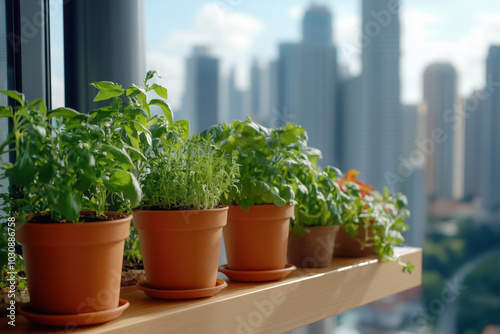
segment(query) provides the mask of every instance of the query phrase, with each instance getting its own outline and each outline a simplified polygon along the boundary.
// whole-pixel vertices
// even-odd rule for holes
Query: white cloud
[[[191,46],[199,44],[205,44],[211,46],[214,53],[225,59],[236,62],[243,57],[246,57],[256,39],[264,30],[264,24],[251,16],[233,11],[226,10],[214,3],[210,3],[202,6],[197,14],[192,28],[188,30],[173,30],[167,37],[167,48],[184,48],[186,52]]]
[[[401,66],[402,88],[402,101],[415,103],[421,100],[422,82],[422,78],[425,67],[430,63],[432,59],[438,60],[440,58],[441,48],[445,47],[445,43],[436,41],[430,41],[429,37],[431,33],[429,26],[438,22],[438,16],[429,13],[416,10],[407,10],[403,12],[401,22],[401,45],[402,51]]]
[[[176,108],[180,107],[182,99],[182,94],[184,87],[184,64],[182,59],[178,57],[169,56],[165,54],[157,52],[147,53],[147,68],[149,69],[156,70],[162,77],[154,80],[167,88],[168,92],[169,102],[175,113]]]
[[[287,9],[287,15],[292,18],[297,20],[302,18],[304,13],[304,8],[300,6],[292,6]]]
[[[185,30],[173,30],[166,37],[165,52],[147,53],[148,68],[159,68],[161,73],[166,73],[165,85],[169,91],[169,100],[174,109],[180,107],[184,88],[185,58],[190,54],[193,46],[198,45],[209,45],[213,54],[221,58],[222,73],[228,72],[226,66],[235,66],[240,73],[245,72],[251,61],[251,51],[258,36],[264,32],[265,27],[264,23],[249,15],[237,12],[220,6],[216,3],[207,3],[201,7],[196,15],[192,26]],[[246,79],[245,74],[238,77]]]
[[[349,72],[353,75],[359,74],[361,69],[360,59],[361,53],[361,49],[359,46],[359,41],[361,34],[361,21],[359,16],[352,15],[348,16],[340,17],[334,21],[334,30],[335,40],[338,48],[339,60],[340,64],[348,68]]]

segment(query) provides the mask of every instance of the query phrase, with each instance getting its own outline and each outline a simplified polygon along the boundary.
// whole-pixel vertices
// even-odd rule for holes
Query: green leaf
[[[133,161],[125,150],[106,144],[105,144],[101,146],[107,153],[107,157],[111,159],[115,159],[117,161],[121,164],[123,168],[128,169],[134,169]]]
[[[5,174],[9,179],[10,185],[24,186],[28,185],[33,181],[35,174],[35,166],[31,157],[25,151],[17,160],[13,167],[6,170]]]
[[[123,192],[126,197],[130,200],[132,208],[133,207],[137,206],[140,202],[142,194],[139,182],[132,173],[121,170],[117,170],[112,172],[108,180],[105,180],[105,184],[109,190],[119,192]]]
[[[151,133],[145,126],[140,123],[136,121],[133,121],[131,122],[134,127],[136,131],[141,132],[147,133],[147,134],[151,135]]]
[[[145,155],[138,149],[135,148],[131,146],[125,146],[125,148],[129,154],[129,155],[134,161],[137,160],[141,160],[146,161],[147,159]]]
[[[160,106],[163,112],[165,117],[170,125],[171,124],[173,123],[173,115],[172,111],[170,107],[167,103],[162,100],[157,99],[153,99],[150,101],[150,105],[156,105]]]
[[[127,89],[126,94],[127,96],[132,99],[136,99],[139,103],[141,107],[145,110],[149,117],[150,117],[150,108],[147,101],[147,95],[145,91],[141,88],[135,85],[132,85]]]
[[[106,81],[102,81],[100,82],[95,82],[90,84],[98,89],[99,89],[98,93],[94,99],[93,101],[95,102],[103,100],[106,100],[111,98],[120,96],[120,95],[124,94],[124,91],[121,85],[112,82]]]
[[[92,179],[87,176],[88,175],[83,174],[81,175],[80,175],[76,182],[74,186],[74,188],[81,192],[85,192],[89,190],[89,189],[92,184]]]
[[[43,183],[47,183],[54,175],[55,171],[54,166],[51,164],[45,164],[39,167],[39,181]]]
[[[9,97],[20,103],[23,107],[26,103],[25,98],[25,95],[19,92],[12,90],[7,91],[5,90],[0,90],[0,92]]]
[[[294,192],[291,186],[289,185],[284,185],[284,187],[282,191],[281,192],[281,196],[285,201],[286,203],[290,203],[294,200],[295,196]]]
[[[0,106],[0,117],[8,117],[12,118],[13,117],[13,113],[11,108],[10,107],[6,107]]]
[[[79,112],[75,110],[70,108],[61,107],[59,108],[48,112],[47,118],[51,118],[55,117],[70,118],[80,117],[83,118],[89,118],[89,116],[85,114],[79,113]]]
[[[147,82],[151,79],[156,75],[157,77],[161,78],[161,77],[158,73],[157,71],[153,70],[149,70],[146,75],[144,82],[144,83],[147,88]]]
[[[168,99],[168,94],[167,89],[160,85],[155,83],[151,87],[155,92],[157,94],[161,97],[165,99]]]
[[[71,221],[74,221],[78,219],[80,215],[80,212],[78,203],[71,192],[67,194],[61,194],[59,197],[58,209],[62,216]]]

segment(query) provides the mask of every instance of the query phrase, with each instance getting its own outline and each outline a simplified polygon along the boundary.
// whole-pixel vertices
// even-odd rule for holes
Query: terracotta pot
[[[310,232],[301,237],[297,236],[293,231],[289,232],[288,250],[287,254],[288,262],[297,266],[297,267],[312,268],[326,267],[330,265],[332,260],[336,235],[339,228],[338,224],[337,226],[320,226],[308,227]]]
[[[107,310],[117,308],[119,304],[120,285],[124,246],[124,241],[129,235],[131,216],[110,221],[94,222],[75,224],[54,224],[26,223],[19,228],[16,234],[17,239],[22,245],[30,300],[34,309],[53,314],[74,314]],[[107,215],[119,215],[108,211]]]
[[[367,256],[376,255],[375,248],[376,247],[372,246],[362,248],[361,241],[365,239],[365,228],[361,227],[358,229],[358,233],[355,237],[351,237],[347,232],[344,226],[342,225],[339,230],[336,237],[334,253],[334,257],[362,257]],[[371,226],[368,229],[369,237],[372,238],[373,236],[373,230]]]
[[[222,227],[226,226],[228,207],[209,210],[172,210],[168,211],[156,210],[140,210],[134,211],[134,224],[138,231],[147,283],[151,288],[170,290],[178,290],[207,288],[216,286]]]
[[[228,223],[224,230],[224,238],[227,257],[228,262],[227,267],[234,270],[268,270],[281,269],[285,268],[289,225],[289,221],[294,213],[294,208],[291,204],[284,207],[279,207],[276,205],[255,205],[250,207],[249,211],[245,211],[238,206],[229,206]]]

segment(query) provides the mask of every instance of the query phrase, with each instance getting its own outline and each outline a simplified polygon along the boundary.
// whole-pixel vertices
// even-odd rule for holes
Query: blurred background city
[[[346,0],[328,1],[286,0],[264,1],[260,0],[170,1],[146,0],[145,5],[145,50],[144,69],[155,69],[162,75],[176,119],[188,119],[194,134],[214,124],[249,117],[265,126],[276,127],[290,121],[302,125],[309,133],[309,143],[324,152],[320,165],[333,165],[343,170],[358,169],[361,179],[380,189],[384,186],[407,195],[412,216],[409,220],[410,230],[406,235],[406,245],[423,247],[423,286],[391,297],[292,332],[294,333],[434,333],[451,334],[500,333],[500,303],[500,3],[495,0],[418,0]],[[65,43],[62,1],[52,0],[50,30],[52,107],[73,106],[65,90]],[[118,44],[131,42],[125,32]]]

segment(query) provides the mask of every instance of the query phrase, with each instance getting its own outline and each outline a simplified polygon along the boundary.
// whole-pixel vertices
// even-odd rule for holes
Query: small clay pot
[[[223,232],[228,262],[227,268],[234,270],[251,270],[255,271],[285,269],[288,238],[289,222],[294,212],[294,205],[288,205],[281,207],[273,204],[271,205],[255,205],[250,207],[249,211],[245,211],[238,206],[233,205],[229,207],[228,222]]]
[[[120,217],[114,220],[73,224],[25,223],[18,229],[16,237],[22,245],[27,277],[27,281],[31,304],[34,309],[51,314],[74,314],[109,310],[116,309],[119,305],[121,273],[124,249],[124,241],[129,235],[131,214],[122,218],[117,213],[107,212],[105,214]],[[82,214],[89,213],[82,210]]]
[[[367,256],[376,255],[375,248],[374,246],[362,247],[362,240],[365,240],[365,227],[358,227],[358,233],[355,237],[351,237],[347,232],[344,226],[342,225],[339,230],[336,237],[334,253],[334,257],[363,257]],[[373,228],[370,226],[368,229],[369,236],[372,241],[373,235]]]
[[[138,230],[147,285],[156,289],[177,290],[199,289],[215,287],[217,282],[218,261],[221,241],[222,229],[226,224],[227,219],[228,207],[205,210],[134,210],[134,225]]]
[[[297,267],[310,268],[317,268],[330,266],[332,260],[336,235],[339,229],[339,226],[315,226],[313,227],[308,227],[310,232],[301,237],[296,235],[293,231],[289,232],[288,250],[287,254],[288,262],[297,266]]]

